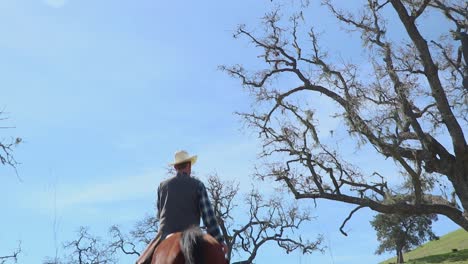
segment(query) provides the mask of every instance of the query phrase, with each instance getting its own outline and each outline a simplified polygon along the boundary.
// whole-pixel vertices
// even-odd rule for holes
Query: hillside
[[[404,259],[406,263],[422,264],[423,263],[438,263],[457,264],[468,263],[468,232],[462,229],[459,229],[443,236],[438,240],[431,241],[409,252],[404,254]],[[396,263],[396,257],[380,263],[383,264]],[[457,249],[457,252],[452,252],[452,249]]]

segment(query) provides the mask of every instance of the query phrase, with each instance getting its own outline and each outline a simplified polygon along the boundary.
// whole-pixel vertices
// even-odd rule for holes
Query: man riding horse
[[[176,152],[174,162],[170,164],[177,171],[176,176],[170,178],[160,183],[157,194],[157,216],[159,220],[159,232],[143,252],[136,263],[139,264],[149,264],[157,246],[169,235],[177,232],[181,232],[193,226],[200,226],[200,217],[202,218],[208,233],[218,241],[222,246],[224,252],[228,252],[225,244],[204,184],[200,181],[190,176],[191,172],[191,168],[197,160],[197,156],[191,156],[184,150]]]

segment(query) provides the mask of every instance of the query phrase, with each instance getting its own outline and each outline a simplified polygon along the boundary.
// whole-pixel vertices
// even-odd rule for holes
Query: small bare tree
[[[224,237],[229,249],[228,255],[228,259],[231,260],[233,251],[248,258],[242,263],[252,263],[256,257],[262,246],[269,242],[273,242],[288,253],[299,249],[304,254],[319,250],[322,238],[320,237],[313,241],[306,240],[302,240],[301,236],[294,235],[293,232],[299,229],[302,223],[312,220],[308,211],[302,210],[295,204],[287,205],[283,197],[278,196],[266,199],[257,190],[253,190],[245,196],[244,204],[248,206],[247,212],[242,214],[246,216],[246,219],[234,219],[234,209],[239,189],[238,184],[231,181],[221,181],[217,175],[213,175],[208,178],[207,190],[211,199]]]
[[[77,238],[64,244],[65,253],[63,258],[49,258],[44,261],[44,264],[109,264],[118,263],[113,249],[108,245],[110,244],[97,237],[90,234],[88,228],[80,227]]]
[[[129,235],[123,234],[119,227],[115,225],[110,228],[109,233],[111,236],[111,241],[109,246],[114,253],[121,252],[127,255],[134,255],[139,256],[143,249],[155,238],[158,231],[158,219],[153,216],[146,215],[143,219],[139,221],[135,224],[133,229],[129,233]]]
[[[43,264],[108,264],[117,263],[122,254],[140,256],[141,251],[145,248],[150,241],[156,236],[158,228],[158,223],[157,218],[147,215],[143,219],[136,222],[133,228],[127,234],[121,230],[119,226],[115,225],[111,226],[108,232],[109,238],[104,240],[94,235],[90,234],[88,228],[80,227],[77,238],[64,244],[64,257],[60,258],[57,257],[53,258],[47,257]]]
[[[324,199],[357,205],[340,227],[344,235],[343,226],[358,209],[367,208],[383,213],[415,215],[443,214],[468,231],[468,147],[465,135],[468,124],[468,87],[462,84],[467,71],[466,44],[468,5],[466,1],[425,0],[367,0],[359,12],[352,12],[341,9],[331,0],[321,2],[337,20],[363,40],[363,51],[373,69],[372,74],[366,74],[359,65],[332,59],[313,28],[305,36],[301,35],[301,26],[307,15],[307,9],[291,17],[290,24],[284,25],[278,10],[266,15],[264,19],[265,31],[263,35],[248,29],[245,25],[239,27],[234,37],[245,37],[261,50],[259,57],[263,58],[266,68],[252,73],[240,65],[220,67],[242,83],[256,100],[251,113],[240,113],[247,123],[257,131],[264,144],[260,155],[265,161],[265,166],[258,170],[257,176],[262,179],[269,178],[279,181],[298,199]],[[406,180],[400,184],[388,184],[389,177],[370,161],[367,165],[375,172],[365,173],[355,164],[343,158],[343,147],[326,142],[319,132],[321,122],[310,105],[319,100],[328,100],[336,109],[334,117],[342,121],[343,126],[336,129],[345,133],[342,140],[359,148],[367,145],[384,158],[392,158]],[[453,27],[444,29],[439,38],[425,39],[422,17],[434,19],[446,18]],[[397,27],[388,28],[389,23],[402,25],[402,32],[393,32]],[[287,76],[290,85],[274,81]],[[336,41],[346,43],[345,39],[336,36]],[[400,188],[408,182],[411,189]],[[330,131],[331,139],[336,131]],[[393,199],[403,196],[407,199]]]
[[[140,252],[137,248],[137,247],[136,243],[131,240],[127,235],[123,234],[119,227],[115,225],[110,228],[109,232],[111,236],[111,242],[109,247],[112,249],[113,253],[117,253],[117,251],[119,251],[125,254],[130,255],[135,255],[140,256]]]
[[[147,215],[142,219],[135,224],[133,229],[130,233],[133,238],[134,239],[138,242],[147,244],[151,242],[156,236],[158,232],[159,224],[159,218],[158,220],[155,216]]]

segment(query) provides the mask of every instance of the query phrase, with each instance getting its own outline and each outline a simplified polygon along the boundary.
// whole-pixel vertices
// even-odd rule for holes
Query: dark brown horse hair
[[[181,250],[184,256],[186,264],[204,264],[203,253],[203,245],[204,241],[203,238],[204,234],[199,227],[191,227],[183,232],[181,237],[180,244]]]

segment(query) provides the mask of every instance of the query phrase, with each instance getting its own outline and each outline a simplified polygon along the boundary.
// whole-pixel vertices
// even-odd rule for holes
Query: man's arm
[[[207,232],[221,243],[224,244],[224,239],[222,235],[213,209],[206,190],[204,185],[201,181],[198,189],[200,197],[199,204],[201,214],[203,222],[207,229]]]

